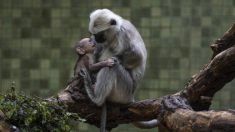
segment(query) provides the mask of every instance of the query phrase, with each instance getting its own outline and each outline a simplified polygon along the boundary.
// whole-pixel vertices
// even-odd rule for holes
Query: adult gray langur
[[[95,55],[98,62],[106,60],[112,58],[118,63],[111,67],[105,67],[98,71],[97,76],[97,80],[93,89],[93,87],[88,73],[84,70],[80,73],[84,78],[85,87],[89,97],[93,102],[99,106],[103,106],[103,110],[101,120],[101,131],[105,131],[106,113],[106,109],[105,102],[107,101],[115,103],[126,104],[134,102],[134,94],[137,87],[139,83],[142,79],[144,75],[145,69],[146,64],[147,54],[144,42],[136,28],[129,21],[124,19],[118,15],[107,9],[98,9],[90,14],[89,31],[97,44]],[[157,123],[157,120],[147,122],[143,122],[133,123],[137,126],[143,128],[149,128],[156,127]]]

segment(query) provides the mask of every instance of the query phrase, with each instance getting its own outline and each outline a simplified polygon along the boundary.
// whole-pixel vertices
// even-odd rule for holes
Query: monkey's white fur
[[[117,23],[113,28],[116,28],[117,31],[121,29],[120,28],[122,24],[122,20],[124,20],[120,16],[115,14],[111,11],[107,9],[98,9],[96,10],[90,14],[90,16],[89,31],[94,34],[95,34],[99,32],[107,29],[111,27],[113,27],[108,23],[110,20],[110,18],[114,18],[115,19]],[[100,21],[97,21],[98,20]],[[97,22],[99,23],[96,23]],[[97,25],[94,25],[95,24]]]

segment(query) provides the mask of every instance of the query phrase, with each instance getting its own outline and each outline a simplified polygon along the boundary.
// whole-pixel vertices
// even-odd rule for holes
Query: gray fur
[[[145,46],[143,41],[139,33],[136,29],[128,20],[122,19],[120,20],[120,15],[117,21],[120,21],[121,24],[117,32],[117,28],[107,25],[108,22],[104,22],[105,24],[100,23],[100,18],[106,17],[105,20],[108,21],[111,19],[115,19],[116,15],[102,10],[100,14],[99,11],[94,14],[96,15],[90,15],[98,19],[94,21],[91,16],[90,26],[89,28],[91,33],[93,33],[92,23],[99,23],[99,25],[96,29],[94,33],[105,30],[105,36],[108,40],[106,42],[97,44],[99,50],[96,54],[98,61],[102,61],[112,57],[117,57],[120,61],[121,65],[119,64],[109,68],[109,67],[104,68],[99,71],[97,77],[97,82],[95,85],[95,92],[94,103],[100,106],[107,100],[112,102],[126,104],[134,101],[134,93],[139,83],[143,77],[145,69],[147,54]],[[106,15],[109,14],[110,16]]]
[[[98,61],[102,61],[114,57],[120,62],[112,67],[107,67],[103,68],[98,72],[97,79],[94,90],[91,88],[91,84],[89,80],[85,79],[85,87],[89,96],[93,102],[99,106],[103,105],[107,101],[116,103],[127,104],[134,101],[134,95],[135,91],[138,86],[144,75],[145,69],[146,64],[147,54],[144,42],[136,28],[127,20],[123,19],[123,18],[107,9],[98,9],[91,13],[90,17],[89,30],[92,35],[93,39],[100,41],[100,43],[97,43],[97,49],[95,55]],[[111,20],[115,20],[116,25],[109,24]],[[103,33],[102,37],[100,38],[96,37],[101,35],[98,33]],[[105,124],[101,121],[101,125]],[[105,117],[101,117],[102,119],[107,118]],[[137,126],[140,126],[137,122]],[[146,122],[141,124],[147,124]]]
[[[112,57],[116,57],[121,63],[111,67],[107,67],[103,68],[98,72],[97,79],[94,90],[94,96],[90,95],[93,102],[100,106],[105,102],[105,100],[112,102],[126,104],[134,101],[134,93],[136,88],[143,77],[145,69],[147,54],[144,42],[139,33],[133,25],[129,21],[124,19],[107,9],[99,9],[90,14],[90,18],[89,29],[92,34],[95,34],[104,31],[104,36],[106,39],[106,41],[102,43],[97,43],[97,51],[95,55],[97,57],[97,61],[101,61],[106,60]],[[117,25],[109,25],[109,21],[112,19],[116,20]]]
[[[133,96],[134,92],[132,88],[133,86],[132,80],[129,73],[127,72],[126,71],[122,65],[117,64],[114,66],[109,68],[109,67],[102,68],[99,72],[97,76],[97,78],[101,78],[99,79],[101,80],[96,82],[94,90],[92,87],[92,83],[88,72],[84,68],[81,74],[83,76],[85,85],[84,85],[90,99],[99,106],[100,106],[104,103],[106,99],[112,102],[125,104],[131,102],[133,102]],[[112,89],[113,86],[119,86],[117,87],[116,87]],[[116,84],[120,82],[123,82],[119,84]]]

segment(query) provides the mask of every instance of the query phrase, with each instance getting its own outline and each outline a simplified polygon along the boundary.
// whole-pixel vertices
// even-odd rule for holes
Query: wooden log
[[[162,121],[170,131],[179,132],[231,132],[235,131],[235,113],[230,111],[203,111],[197,112],[190,110],[182,109],[178,109],[174,112],[168,112],[166,113],[163,121]]]

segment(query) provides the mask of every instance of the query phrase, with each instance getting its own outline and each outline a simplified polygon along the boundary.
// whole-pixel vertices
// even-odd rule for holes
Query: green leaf
[[[70,125],[71,127],[71,121],[86,121],[82,119],[80,119],[78,115],[74,113],[67,112],[65,105],[61,104],[52,104],[38,98],[33,98],[25,95],[21,95],[17,94],[15,89],[11,89],[9,93],[4,95],[0,95],[0,107],[1,111],[5,114],[6,119],[9,123],[13,124],[19,128],[21,132],[35,131],[33,132],[45,131],[66,132],[70,132],[71,130]]]

